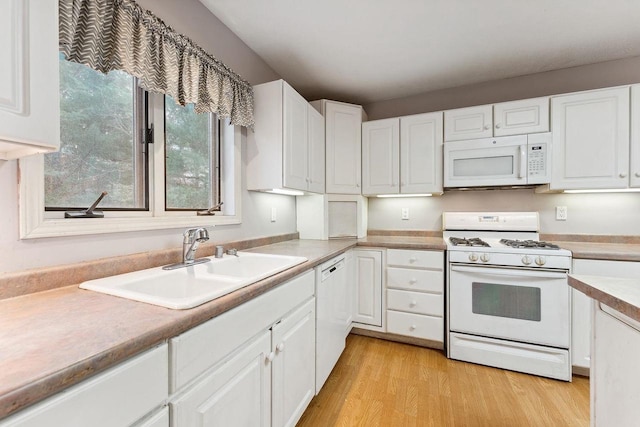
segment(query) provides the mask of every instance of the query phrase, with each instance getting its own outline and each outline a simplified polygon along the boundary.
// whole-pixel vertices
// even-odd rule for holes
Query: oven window
[[[534,321],[541,321],[541,295],[540,288],[477,282],[472,282],[472,309],[473,313],[501,317]]]
[[[496,157],[487,157],[460,159],[453,159],[453,173],[455,177],[467,177],[490,176],[511,176],[514,172],[513,170],[514,160],[513,156],[500,156]]]

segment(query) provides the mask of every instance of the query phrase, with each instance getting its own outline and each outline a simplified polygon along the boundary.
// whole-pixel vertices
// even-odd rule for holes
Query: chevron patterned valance
[[[124,71],[139,78],[141,86],[146,90],[167,94],[182,105],[193,103],[197,112],[213,112],[222,117],[231,117],[231,124],[253,127],[253,91],[251,85],[213,56],[209,54],[187,37],[178,33],[149,11],[142,9],[134,0],[59,0],[59,29],[60,49],[68,60],[85,64],[96,70],[105,73],[115,69]]]

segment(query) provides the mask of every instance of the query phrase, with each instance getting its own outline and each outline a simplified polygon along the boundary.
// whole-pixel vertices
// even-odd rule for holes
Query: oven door
[[[569,348],[570,334],[570,292],[567,282],[567,273],[562,271],[484,266],[475,266],[451,264],[449,279],[449,327],[451,331],[522,342],[545,345],[562,348]]]
[[[464,141],[445,142],[444,147],[444,187],[452,188],[460,187],[496,186],[527,185],[527,136],[514,136],[509,137],[492,138]]]

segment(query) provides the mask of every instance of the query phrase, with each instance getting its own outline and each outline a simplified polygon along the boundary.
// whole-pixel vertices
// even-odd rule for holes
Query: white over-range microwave
[[[449,188],[472,187],[513,186],[545,184],[550,182],[551,152],[551,133],[532,134],[460,141],[444,142],[444,187]]]

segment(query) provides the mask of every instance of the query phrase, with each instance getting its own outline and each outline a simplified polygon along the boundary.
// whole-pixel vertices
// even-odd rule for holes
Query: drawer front
[[[442,271],[422,270],[387,267],[387,288],[392,289],[401,289],[415,291],[429,292],[442,294],[444,287],[444,275]]]
[[[170,391],[173,393],[219,362],[227,355],[263,330],[266,330],[286,314],[313,296],[315,291],[315,272],[310,270],[273,289],[268,292],[170,340],[171,369],[170,374]]]
[[[443,342],[444,332],[443,330],[444,326],[442,317],[437,317],[415,314],[398,312],[391,310],[387,310],[387,332],[391,333],[436,341]]]
[[[401,250],[395,249],[391,249],[387,251],[387,265],[391,266],[395,266],[432,269],[437,270],[443,270],[444,264],[444,253],[440,251]]]
[[[444,304],[443,295],[390,289],[387,292],[387,305],[388,309],[419,314],[434,316],[443,316],[444,308]]]
[[[168,353],[166,343],[126,361],[51,397],[12,416],[0,421],[1,427],[31,427],[54,426],[77,427],[107,427],[128,426],[162,404],[168,396]]]

